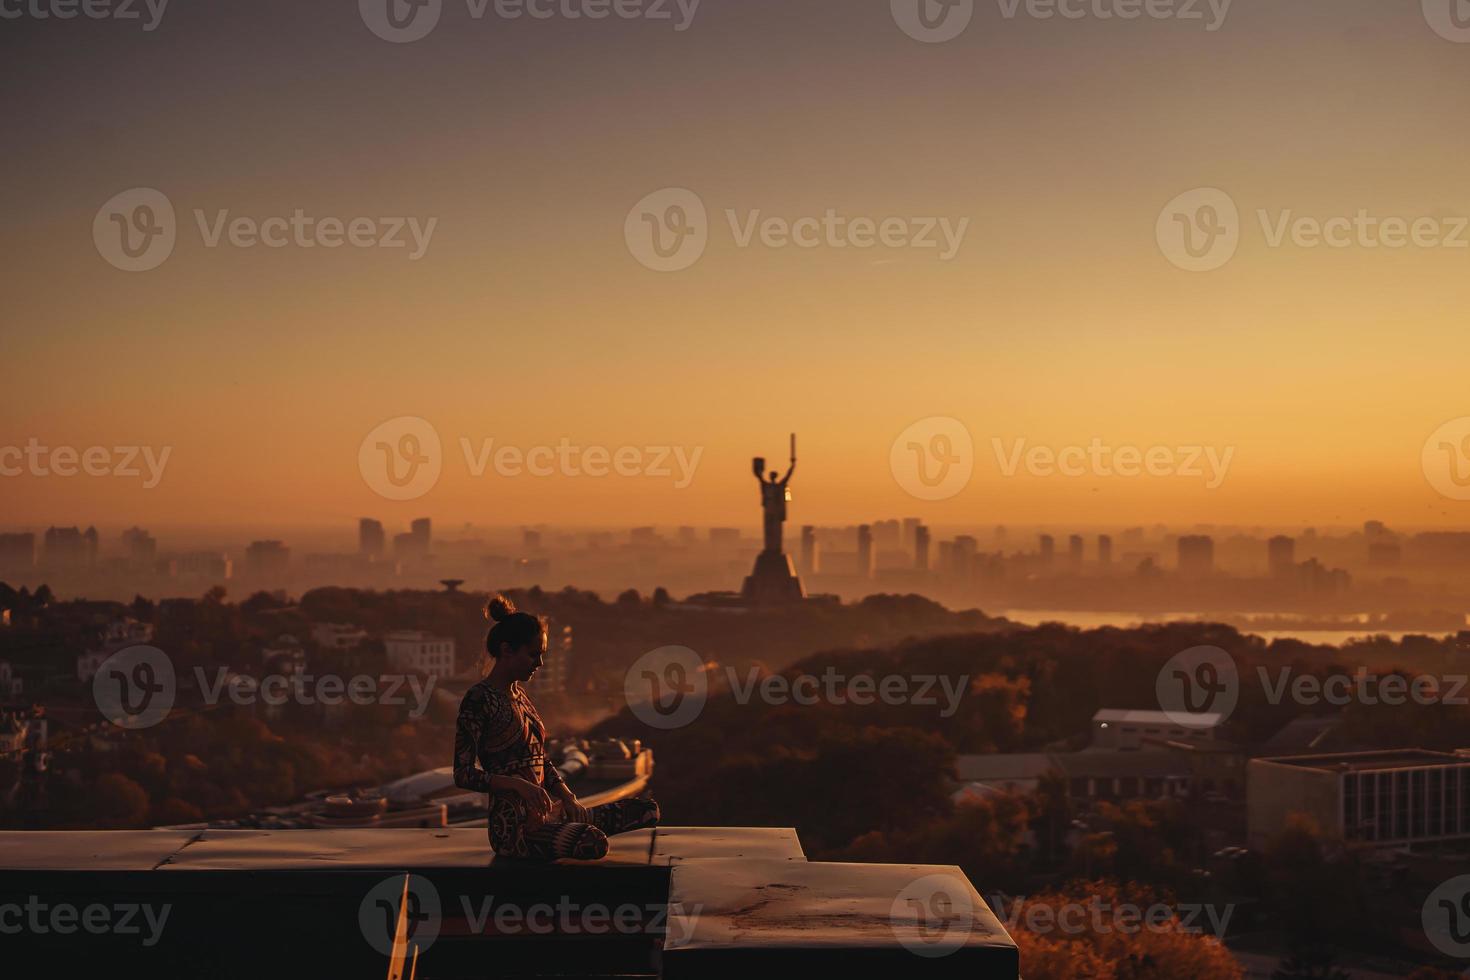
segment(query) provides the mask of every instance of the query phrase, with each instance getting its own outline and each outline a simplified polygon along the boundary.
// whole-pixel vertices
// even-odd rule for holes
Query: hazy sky
[[[1470,415],[1470,49],[1432,0],[1236,0],[1222,19],[1202,0],[1154,6],[1203,17],[1102,18],[1130,0],[1088,0],[1076,18],[1034,16],[1007,0],[980,1],[962,34],[924,44],[902,30],[888,0],[703,0],[684,31],[674,19],[569,19],[598,0],[557,0],[549,20],[443,0],[437,24],[422,40],[390,44],[367,27],[375,1],[173,3],[138,20],[36,17],[57,0],[1,0],[7,179],[3,183],[3,446],[148,447],[168,460],[156,487],[142,476],[41,476],[29,462],[0,479],[4,523],[291,524],[423,515],[451,523],[753,523],[751,456],[785,457],[786,433],[802,436],[793,521],[849,521],[906,513],[937,523],[1465,523],[1470,503],[1435,492],[1420,461],[1425,442],[1446,421]],[[473,476],[460,440],[521,448],[678,447],[700,453],[687,487],[671,474]],[[1006,472],[992,440],[1025,447],[1214,447],[1229,467],[1210,489],[1210,477]],[[893,441],[914,421],[952,417],[975,444],[969,484],[942,501],[911,496],[890,465]],[[414,500],[379,496],[358,461],[362,441],[385,419],[427,419],[441,440],[438,483]],[[624,228],[639,229],[645,196],[672,187],[692,191],[706,212],[707,247],[694,265],[672,273],[642,263]],[[104,203],[133,187],[165,195],[176,215],[173,251],[149,272],[110,265]],[[1238,209],[1234,258],[1200,272],[1158,236],[1179,221],[1164,206],[1194,188],[1216,188]],[[224,213],[256,221],[368,218],[362,240],[385,236],[402,218],[404,248],[208,242]],[[757,218],[824,218],[811,247],[775,247],[743,232]],[[937,249],[880,243],[867,249],[852,219],[902,218],[892,243],[933,229]],[[1296,233],[1295,219],[1358,219],[1340,248]],[[1424,243],[1386,248],[1383,218],[1419,225]],[[666,195],[645,212],[672,221]]]

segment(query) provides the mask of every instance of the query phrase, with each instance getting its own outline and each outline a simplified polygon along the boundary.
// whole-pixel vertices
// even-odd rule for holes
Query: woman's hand
[[[578,823],[592,823],[590,811],[580,803],[574,793],[563,785],[559,795],[564,807],[564,812],[567,822]]]
[[[533,825],[544,823],[550,814],[552,806],[552,799],[543,787],[527,780],[518,779],[515,789],[527,806],[528,815]]]

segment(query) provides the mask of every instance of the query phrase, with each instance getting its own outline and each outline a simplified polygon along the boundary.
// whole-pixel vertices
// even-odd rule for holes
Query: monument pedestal
[[[788,555],[782,552],[763,551],[758,556],[752,573],[745,579],[742,589],[742,595],[746,601],[755,604],[773,604],[799,602],[805,598],[805,591]]]

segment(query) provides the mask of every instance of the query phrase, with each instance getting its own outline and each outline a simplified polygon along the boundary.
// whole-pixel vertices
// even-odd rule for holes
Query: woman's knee
[[[605,857],[609,851],[609,838],[601,829],[591,825],[584,825],[575,847],[575,857],[585,860],[599,860]]]

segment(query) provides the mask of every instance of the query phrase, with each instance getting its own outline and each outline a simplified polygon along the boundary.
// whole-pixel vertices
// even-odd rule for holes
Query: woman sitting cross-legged
[[[545,725],[522,687],[542,665],[547,652],[546,623],[538,617],[516,611],[508,598],[497,596],[486,607],[487,616],[495,621],[486,638],[487,670],[483,679],[467,691],[458,715],[454,755],[454,776],[457,787],[490,794],[489,842],[498,856],[547,861],[563,858],[595,860],[608,854],[608,836],[659,824],[659,805],[651,799],[627,799],[591,808],[583,807],[545,754]],[[560,802],[564,823],[553,819],[554,801]]]

